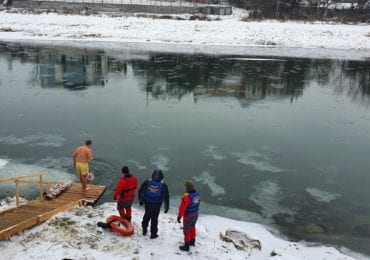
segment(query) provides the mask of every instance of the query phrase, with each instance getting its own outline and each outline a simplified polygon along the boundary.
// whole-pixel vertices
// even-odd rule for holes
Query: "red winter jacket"
[[[182,197],[178,212],[178,217],[181,218],[183,217],[188,206],[190,205],[191,201],[188,193],[185,193]]]
[[[138,187],[138,181],[136,177],[132,175],[124,175],[126,176],[120,178],[118,182],[114,192],[113,197],[116,201],[118,198],[118,202],[129,201],[134,199],[137,187]]]

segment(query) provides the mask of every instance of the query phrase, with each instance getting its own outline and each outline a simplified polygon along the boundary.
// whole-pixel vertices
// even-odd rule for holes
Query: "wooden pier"
[[[72,185],[56,198],[51,200],[46,200],[41,198],[13,208],[0,212],[0,241],[8,238],[26,229],[41,223],[49,219],[58,213],[67,211],[78,205],[83,206],[87,204],[95,204],[99,198],[104,192],[106,188],[105,186],[92,185],[88,185],[89,190],[83,193],[81,189],[81,184],[77,183],[73,183]],[[9,181],[9,179],[0,179],[0,182],[5,180]],[[18,183],[17,185],[17,194],[19,195]],[[23,183],[30,183],[30,181],[23,181]],[[18,178],[16,183],[22,181]],[[50,182],[45,182],[42,184],[50,184]],[[17,196],[17,202],[19,202],[19,198]],[[16,178],[12,178],[14,182]]]

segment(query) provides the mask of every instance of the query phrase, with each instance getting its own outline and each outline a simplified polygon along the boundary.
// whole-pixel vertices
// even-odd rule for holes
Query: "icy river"
[[[113,190],[123,165],[127,165],[141,182],[149,178],[156,166],[162,169],[170,189],[171,207],[177,207],[187,179],[193,179],[202,195],[203,203],[202,212],[271,225],[291,238],[343,246],[370,255],[370,155],[370,61],[355,61],[232,56],[169,54],[123,50],[107,50],[60,47],[41,47],[1,43],[0,48],[0,178],[36,172],[47,172],[52,180],[78,179],[71,165],[71,156],[75,148],[87,139],[92,139],[95,158],[92,167],[97,183],[109,186],[102,201],[111,201]],[[14,194],[14,185],[0,185],[0,198]],[[32,194],[32,186],[21,189],[25,196]]]

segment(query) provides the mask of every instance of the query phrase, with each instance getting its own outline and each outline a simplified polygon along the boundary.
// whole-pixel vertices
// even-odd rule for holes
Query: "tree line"
[[[370,23],[370,0],[229,0],[231,5],[245,9],[250,10],[249,19],[284,19],[313,20],[321,19],[322,20],[329,20],[343,22],[361,22]]]

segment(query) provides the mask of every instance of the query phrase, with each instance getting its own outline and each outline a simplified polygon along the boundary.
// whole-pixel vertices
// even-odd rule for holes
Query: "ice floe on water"
[[[152,157],[151,158],[151,164],[155,166],[157,168],[166,171],[168,171],[169,167],[169,158],[162,154],[158,154],[160,155],[156,155]]]
[[[211,175],[210,174],[208,171],[204,171],[198,176],[192,177],[198,182],[200,182],[208,186],[211,191],[211,195],[214,196],[224,195],[225,193],[225,189],[216,183],[215,182],[215,177]]]
[[[280,202],[284,197],[283,193],[280,186],[276,182],[271,180],[266,180],[268,181],[263,181],[258,184],[253,186],[255,190],[249,198],[251,200],[257,205],[261,207],[261,213],[264,217],[268,218],[272,218],[274,216],[278,214],[284,214],[289,215],[293,218],[296,213],[293,209],[286,207],[280,204]]]
[[[5,166],[8,162],[9,161],[3,160],[5,159],[0,159],[0,169]]]
[[[276,173],[284,171],[284,169],[278,167],[271,164],[270,162],[270,158],[256,151],[250,150],[244,153],[234,152],[230,154],[234,157],[236,157],[238,162],[246,165],[251,166],[256,170],[258,171],[262,171]]]
[[[217,151],[218,147],[213,145],[209,145],[206,150],[203,151],[202,154],[207,157],[210,157],[216,160],[223,160],[227,158],[225,155],[224,155],[219,151]]]
[[[265,144],[261,146],[260,149],[267,152],[274,153],[278,153],[272,148],[273,147],[267,144]]]
[[[36,134],[28,135],[21,137],[13,135],[4,136],[0,136],[0,143],[3,143],[9,145],[17,145],[28,144],[32,146],[36,146],[57,147],[61,147],[66,140],[63,136],[55,134],[47,134],[40,133]]]
[[[333,193],[317,189],[318,188],[307,188],[306,191],[315,199],[320,202],[323,202],[328,203],[340,197],[341,197],[341,195],[337,193]]]
[[[128,162],[133,164],[140,170],[145,170],[147,167],[139,162],[133,159],[129,159],[131,160],[128,160]]]
[[[338,172],[339,170],[338,168],[333,166],[321,167],[317,166],[319,167],[316,167],[314,168],[323,173],[325,173],[332,174]]]

